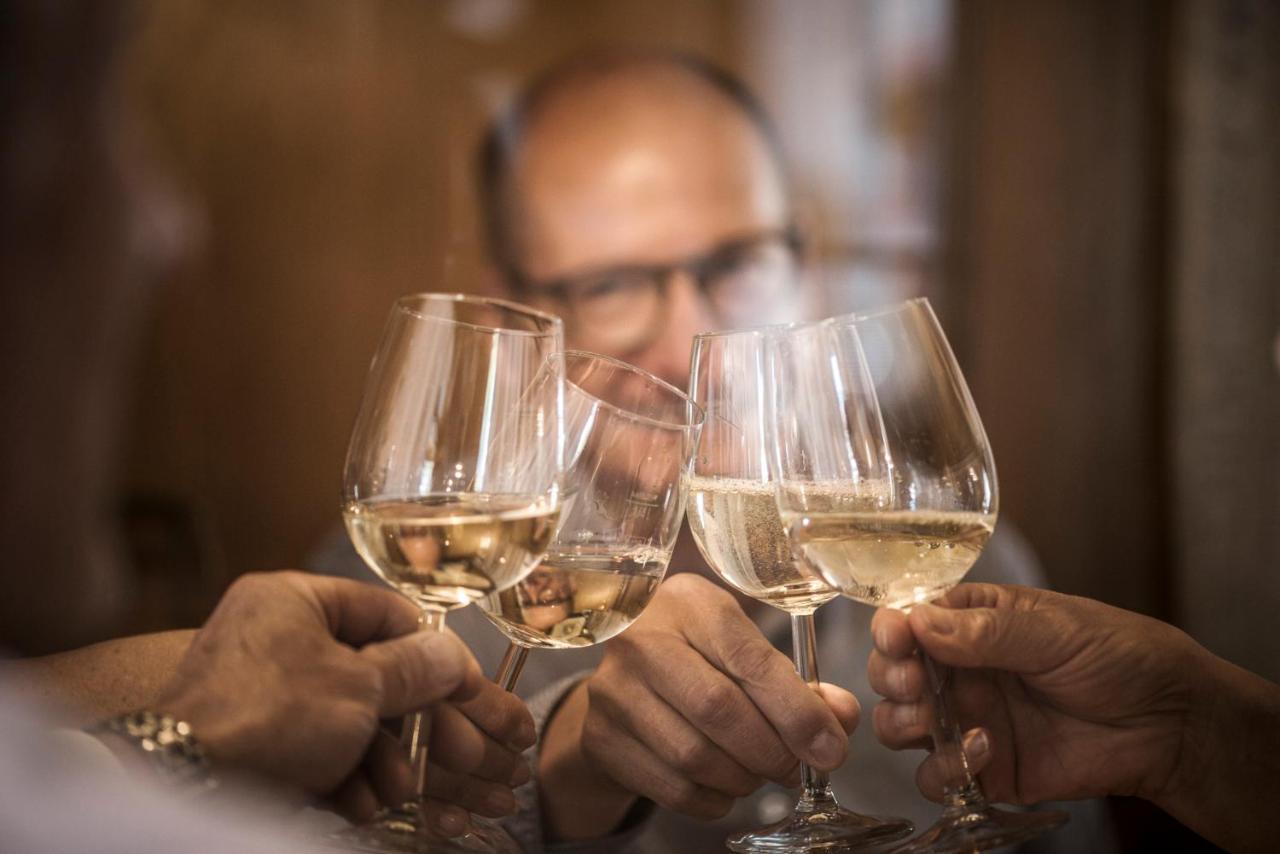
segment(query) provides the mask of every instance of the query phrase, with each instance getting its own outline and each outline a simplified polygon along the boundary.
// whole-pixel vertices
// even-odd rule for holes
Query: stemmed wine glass
[[[396,301],[373,360],[347,455],[343,488],[345,524],[356,549],[374,572],[420,607],[420,628],[443,632],[446,613],[518,583],[537,565],[554,535],[559,510],[563,457],[562,415],[563,333],[560,319],[502,300],[424,293]],[[425,827],[423,820],[430,718],[420,711],[405,718],[402,739],[414,773],[416,798],[400,807],[381,811],[372,822],[341,834],[341,842],[375,852],[511,848],[477,828],[462,842],[441,839]]]
[[[775,449],[779,478],[778,502],[788,534],[801,557],[848,597],[872,605],[903,609],[934,599],[958,583],[973,565],[993,533],[998,507],[996,472],[989,444],[968,388],[927,299],[915,299],[877,312],[833,319],[800,331],[785,342],[775,358],[775,406],[782,424]],[[964,757],[959,727],[947,704],[944,672],[922,653],[934,703],[932,739],[947,771],[943,816],[935,825],[894,852],[973,852],[1013,844],[1034,837],[1066,821],[1060,812],[1014,813],[989,806]]]
[[[794,662],[802,678],[816,689],[819,681],[813,615],[816,609],[839,594],[810,567],[796,558],[782,524],[775,496],[776,484],[771,465],[774,443],[770,362],[773,346],[793,330],[781,327],[699,335],[694,339],[690,386],[693,398],[707,414],[692,473],[687,482],[689,524],[703,556],[722,580],[745,595],[786,612],[791,616]],[[801,765],[802,792],[791,816],[767,827],[733,835],[725,842],[731,850],[745,852],[853,851],[877,846],[910,835],[914,826],[905,819],[863,816],[839,806],[825,773]]]
[[[507,691],[513,690],[530,649],[581,647],[603,642],[624,631],[639,615],[657,590],[670,560],[684,511],[682,476],[689,467],[703,420],[701,409],[680,391],[652,375],[615,359],[578,350],[564,353],[564,425],[567,453],[564,493],[557,533],[539,567],[513,587],[490,595],[478,603],[492,622],[512,641],[496,680]]]

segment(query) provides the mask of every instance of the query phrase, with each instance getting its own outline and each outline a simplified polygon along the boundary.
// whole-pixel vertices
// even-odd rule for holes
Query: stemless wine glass
[[[697,543],[710,566],[727,584],[748,596],[786,612],[791,616],[794,662],[802,678],[816,689],[819,680],[813,617],[815,610],[839,594],[813,570],[795,557],[782,523],[775,498],[776,482],[770,465],[774,444],[770,358],[775,341],[792,333],[791,329],[780,327],[698,335],[693,346],[690,388],[694,399],[707,413],[691,476],[687,479],[689,524]],[[910,835],[914,826],[904,819],[863,816],[839,806],[825,773],[801,765],[802,792],[791,816],[767,827],[733,835],[725,842],[732,851],[750,852],[853,851],[877,846]]]
[[[362,558],[382,579],[420,606],[420,627],[443,632],[445,614],[519,582],[536,566],[553,537],[559,509],[563,462],[562,325],[559,319],[503,300],[425,293],[396,301],[373,361],[347,456],[344,481],[344,517],[349,535]],[[368,850],[405,851],[511,848],[486,838],[479,829],[460,843],[435,837],[422,822],[430,718],[421,712],[405,718],[402,740],[413,768],[417,795],[414,801],[378,814],[372,823],[342,834],[342,842]]]
[[[779,504],[786,529],[802,557],[847,596],[867,604],[904,609],[934,599],[958,583],[973,565],[993,532],[998,507],[996,472],[989,444],[963,376],[927,300],[915,299],[878,312],[832,319],[791,339],[775,363],[778,413],[786,413],[787,428],[778,432]],[[922,653],[934,701],[932,732],[936,751],[946,767],[945,810],[939,822],[895,852],[973,852],[1012,844],[1037,836],[1067,820],[1058,812],[1015,813],[990,808],[968,767],[957,722],[950,713],[945,694],[945,673]]]
[[[657,589],[669,563],[684,511],[682,476],[689,467],[703,419],[701,409],[680,391],[652,375],[615,359],[576,350],[564,353],[564,429],[568,454],[558,531],[539,567],[514,587],[491,594],[479,604],[491,621],[512,641],[496,679],[506,691],[513,690],[530,648],[570,648],[603,642],[623,631],[638,617]]]

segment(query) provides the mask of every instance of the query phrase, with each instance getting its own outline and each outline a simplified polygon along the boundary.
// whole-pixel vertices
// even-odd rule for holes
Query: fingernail
[[[514,787],[520,786],[530,781],[532,777],[532,773],[527,763],[522,759],[518,762],[510,780],[510,784]]]
[[[892,714],[894,721],[896,727],[905,729],[915,727],[919,720],[919,709],[917,704],[912,703],[910,704],[897,704],[892,707]]]
[[[456,808],[447,808],[436,815],[432,823],[437,831],[442,835],[448,838],[459,836],[467,830],[468,821],[466,812]]]
[[[978,729],[965,739],[965,753],[972,762],[981,759],[989,752],[990,748],[988,736],[984,730]]]
[[[937,635],[949,635],[955,630],[954,617],[950,610],[927,604],[923,604],[916,607],[927,629]]]
[[[507,815],[515,812],[516,805],[514,796],[510,790],[503,788],[496,788],[486,794],[484,801],[487,813],[494,815]]]
[[[833,769],[843,760],[845,747],[841,739],[830,732],[823,730],[811,743],[809,749],[811,764],[824,769]]]
[[[889,646],[889,641],[887,629],[882,624],[875,627],[873,634],[875,647],[883,652],[887,651]]]
[[[449,635],[431,631],[418,631],[417,641],[424,654],[430,657],[432,666],[432,677],[442,682],[460,681],[465,675],[466,662],[458,649],[458,644]]]

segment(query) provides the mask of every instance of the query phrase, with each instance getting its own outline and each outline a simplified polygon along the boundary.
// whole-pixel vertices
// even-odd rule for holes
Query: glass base
[[[428,828],[421,826],[421,817],[416,804],[407,804],[399,808],[380,811],[369,824],[346,828],[331,835],[328,840],[329,845],[343,850],[381,854],[450,854],[454,852],[483,852],[487,854],[521,854],[521,849],[512,837],[498,824],[472,817],[470,831],[458,837],[445,837]]]
[[[963,811],[953,815],[944,814],[943,818],[919,836],[892,850],[891,854],[964,854],[990,850],[1026,841],[1063,825],[1068,821],[1068,814],[1059,811],[1015,812],[986,807],[972,812]]]
[[[735,852],[849,852],[869,850],[908,836],[915,830],[913,824],[906,819],[865,816],[843,808],[833,798],[824,802],[805,804],[802,800],[791,815],[782,821],[757,830],[732,835],[726,839],[726,848]]]

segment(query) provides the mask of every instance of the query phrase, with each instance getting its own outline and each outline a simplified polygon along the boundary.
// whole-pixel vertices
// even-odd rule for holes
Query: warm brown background
[[[1280,325],[1280,127],[1280,10],[1264,0],[1178,3],[980,0],[951,5],[953,40],[945,94],[942,275],[931,285],[975,391],[999,459],[1004,511],[1033,539],[1055,585],[1179,621],[1217,650],[1273,677],[1280,676],[1280,634],[1270,629],[1280,605],[1280,374],[1273,348]],[[132,491],[151,496],[188,531],[193,557],[178,570],[153,559],[149,577],[156,601],[141,623],[197,617],[213,593],[238,571],[294,565],[335,522],[342,456],[367,362],[389,302],[404,291],[474,288],[480,268],[471,195],[469,151],[487,109],[528,75],[575,48],[598,41],[673,45],[696,49],[762,85],[761,27],[801,9],[840,12],[832,2],[515,2],[524,14],[499,40],[465,36],[448,22],[464,3],[154,1],[144,5],[135,64],[136,93],[181,183],[203,207],[202,248],[169,285],[160,302],[141,372],[128,474]],[[826,246],[837,255],[853,237],[839,235]]]

